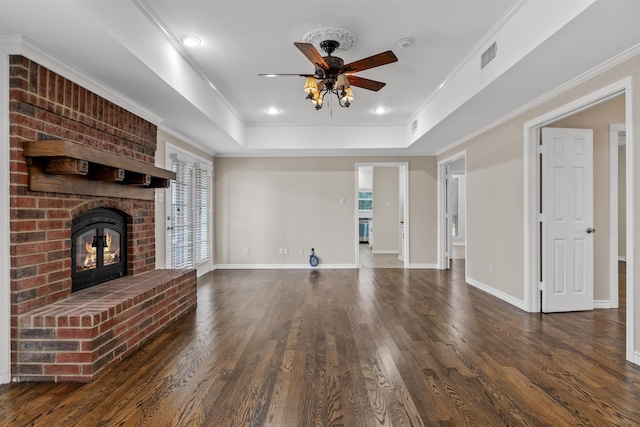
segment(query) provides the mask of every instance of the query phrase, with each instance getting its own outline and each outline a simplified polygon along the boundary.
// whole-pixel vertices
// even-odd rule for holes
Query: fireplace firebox
[[[85,212],[72,220],[72,292],[87,288],[95,285],[127,275],[127,226],[126,217],[118,211],[104,208],[98,208]]]

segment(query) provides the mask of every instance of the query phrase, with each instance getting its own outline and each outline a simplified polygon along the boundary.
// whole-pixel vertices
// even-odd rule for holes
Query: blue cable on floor
[[[309,263],[312,267],[316,267],[319,263],[319,259],[318,258],[315,254],[314,252],[314,248],[312,248],[311,251],[311,253],[309,257]]]

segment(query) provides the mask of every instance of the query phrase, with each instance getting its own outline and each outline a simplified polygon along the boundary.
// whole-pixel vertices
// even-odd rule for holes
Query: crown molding
[[[437,151],[436,155],[440,155],[504,123],[530,110],[595,77],[627,61],[636,56],[640,55],[640,43],[600,64],[575,78],[564,83],[541,96],[503,116],[497,120],[458,140]]]
[[[475,45],[447,76],[443,80],[438,86],[416,110],[418,112],[423,110],[438,94],[442,88],[470,62],[478,58],[488,45],[493,43],[502,29],[516,13],[523,7],[527,0],[517,0],[501,17],[479,40]],[[405,125],[409,126],[417,117],[415,113]]]
[[[154,28],[165,38],[179,54],[185,62],[207,85],[219,98],[222,102],[236,117],[246,127],[246,120],[224,94],[218,88],[212,80],[207,75],[203,69],[196,63],[180,41],[169,29],[160,18],[153,10],[146,0],[130,0],[134,5]]]
[[[146,120],[157,125],[161,124],[164,120],[159,116],[98,80],[58,57],[52,54],[42,47],[24,36],[12,36],[6,37],[0,36],[0,47],[11,55],[22,55],[34,61],[56,73],[91,91],[113,103]]]

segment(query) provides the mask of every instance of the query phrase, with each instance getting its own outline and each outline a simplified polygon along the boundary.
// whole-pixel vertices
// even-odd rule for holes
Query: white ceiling
[[[158,124],[160,128],[216,155],[286,155],[433,154],[496,121],[547,92],[640,42],[640,30],[634,17],[640,16],[640,1],[452,0],[273,1],[105,0],[0,0],[0,41],[10,53],[22,53]],[[362,77],[388,83],[379,93],[354,87],[355,100],[347,110],[336,105],[316,111],[303,94],[303,77],[258,78],[259,73],[313,73],[313,66],[293,44],[311,30],[325,26],[347,28],[357,35],[358,43],[347,51],[334,54],[350,62],[392,49],[400,61],[358,73]],[[479,54],[493,42],[498,40],[498,58],[483,71],[479,71]],[[188,49],[177,42],[182,34],[197,34],[203,44]],[[416,44],[404,50],[397,45],[400,38],[413,38]],[[389,113],[378,116],[371,111],[377,106],[385,106]],[[264,109],[275,105],[282,113],[268,116]],[[412,121],[418,122],[418,132],[411,134]]]

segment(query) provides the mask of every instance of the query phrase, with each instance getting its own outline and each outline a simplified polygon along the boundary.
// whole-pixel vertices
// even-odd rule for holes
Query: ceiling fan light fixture
[[[304,92],[308,94],[314,94],[318,92],[318,88],[316,80],[314,77],[307,77],[306,82],[304,88]]]
[[[317,110],[321,109],[323,105],[323,100],[324,96],[322,92],[320,91],[316,91],[312,96],[312,102]]]
[[[353,92],[351,87],[345,87],[341,95],[341,99],[346,105],[344,106],[348,107],[350,103],[354,99]]]
[[[331,95],[336,95],[339,107],[347,108],[354,99],[352,85],[376,92],[386,85],[384,83],[352,75],[358,72],[399,61],[394,53],[390,50],[345,64],[343,59],[331,54],[343,45],[342,37],[346,33],[336,28],[332,28],[325,31],[316,31],[305,36],[305,42],[293,42],[300,51],[314,66],[314,74],[277,74],[279,75],[300,76],[306,78],[304,89],[306,99],[311,100],[317,111],[322,108],[325,95],[329,94],[329,100],[332,101]],[[357,40],[353,34],[347,31],[348,40],[344,43],[351,45]],[[326,52],[326,56],[322,56],[311,41],[319,41],[321,49]],[[259,76],[267,76],[267,74],[259,74]],[[333,103],[329,102],[330,109]]]
[[[349,88],[350,86],[347,76],[344,74],[339,74],[337,78],[336,88],[339,90],[342,90],[346,88]]]

